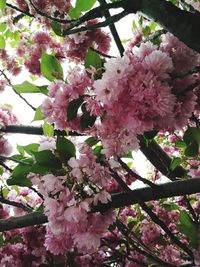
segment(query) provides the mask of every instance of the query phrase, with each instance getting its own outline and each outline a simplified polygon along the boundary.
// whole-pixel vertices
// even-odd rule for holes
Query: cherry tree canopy
[[[17,106],[0,103],[0,172],[1,176],[0,205],[0,266],[60,267],[121,266],[129,267],[158,266],[200,266],[200,168],[199,164],[200,138],[200,0],[75,0],[0,0],[0,91],[7,96],[7,104],[10,100],[8,89],[34,113],[29,125],[22,124],[26,111]],[[123,41],[114,24],[131,14],[132,32],[127,40]],[[26,145],[11,146],[17,133],[30,137],[30,142]],[[145,159],[138,169],[138,153],[142,153]],[[39,136],[39,142],[32,143],[31,139],[33,135]],[[14,109],[20,109],[20,115],[15,114]],[[142,168],[147,170],[145,176],[141,172]],[[118,53],[113,52],[113,46],[117,47]],[[135,190],[140,182],[142,187]],[[33,101],[33,96],[37,96],[37,101]]]

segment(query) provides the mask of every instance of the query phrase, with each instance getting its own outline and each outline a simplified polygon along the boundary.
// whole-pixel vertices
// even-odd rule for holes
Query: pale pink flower
[[[93,202],[95,206],[96,205],[98,204],[98,202],[105,203],[109,203],[107,202],[111,201],[111,196],[107,191],[103,190],[99,192],[100,193],[95,194]]]

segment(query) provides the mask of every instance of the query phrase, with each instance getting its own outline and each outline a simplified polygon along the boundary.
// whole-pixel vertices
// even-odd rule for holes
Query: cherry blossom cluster
[[[96,205],[99,203],[106,203],[111,200],[111,196],[105,189],[111,177],[108,168],[104,167],[97,162],[92,150],[89,146],[84,145],[80,148],[78,158],[71,158],[68,162],[67,174],[63,176],[56,176],[52,174],[48,174],[44,176],[30,174],[29,177],[34,185],[37,185],[39,192],[43,194],[44,198],[44,212],[48,218],[47,232],[45,238],[45,245],[48,250],[55,255],[64,254],[67,250],[72,251],[77,248],[79,252],[90,253],[95,252],[100,245],[100,239],[108,227],[115,220],[115,214],[112,210],[104,214],[98,213],[91,213],[91,207]]]
[[[73,34],[65,37],[64,42],[64,43],[67,48],[67,56],[71,59],[79,62],[84,60],[88,50],[91,47],[95,48],[98,51],[103,53],[107,53],[109,51],[110,47],[111,37],[110,39],[109,35],[100,29],[98,29],[91,31],[87,31]],[[92,20],[86,24],[91,25],[97,23],[97,21],[96,20]]]
[[[68,14],[70,7],[70,0],[61,0],[63,1],[57,0],[47,0],[49,1],[41,0],[43,1],[37,0],[33,0],[32,2],[35,7],[45,14],[54,17],[58,17],[63,18]],[[30,9],[32,14],[37,15],[37,11],[35,9],[28,1],[22,0],[16,0],[17,4],[21,10],[27,11]]]
[[[187,124],[194,111],[198,108],[197,103],[197,94],[191,90],[187,91],[188,86],[194,83],[197,79],[197,75],[187,75],[182,78],[174,77],[179,74],[185,74],[189,70],[195,67],[199,63],[200,59],[198,54],[187,47],[175,37],[167,33],[159,47],[149,42],[141,44],[140,47],[135,47],[127,52],[122,58],[110,59],[104,64],[105,70],[101,79],[89,82],[89,78],[79,78],[81,74],[73,75],[79,85],[77,90],[74,84],[65,84],[59,81],[50,86],[49,97],[44,103],[42,107],[44,114],[48,121],[55,124],[57,128],[62,129],[68,127],[74,130],[79,130],[77,125],[79,118],[79,114],[75,120],[67,122],[66,113],[70,100],[79,97],[88,90],[88,86],[90,86],[90,97],[85,97],[86,106],[93,116],[100,116],[101,120],[97,122],[91,131],[102,140],[103,146],[102,153],[106,154],[106,156],[121,155],[131,150],[137,149],[137,135],[142,134],[146,131],[151,131],[155,129],[162,130],[167,130],[180,129]],[[51,87],[54,88],[53,95]]]
[[[61,45],[52,38],[49,33],[45,32],[39,31],[30,39],[30,37],[22,34],[21,39],[16,48],[16,52],[19,57],[23,59],[24,63],[24,65],[32,75],[39,75],[41,74],[40,65],[42,53],[42,51],[49,51],[49,50],[54,52],[56,57],[60,59],[63,57],[64,51]]]
[[[6,50],[7,49],[0,49],[0,57],[1,63],[3,67],[3,69],[9,71],[13,76],[17,76],[20,73],[21,69],[21,68],[16,60],[14,56],[10,56]]]
[[[68,84],[61,81],[57,81],[53,83],[49,86],[49,98],[45,99],[42,106],[42,110],[49,123],[55,123],[55,128],[60,129],[71,128],[75,130],[80,130],[80,116],[78,115],[76,119],[68,122],[67,115],[67,107],[71,101],[77,99],[81,96],[87,92],[87,88],[91,87],[92,82],[87,75],[85,71],[81,71],[81,69],[77,67],[69,74],[68,79]]]
[[[0,108],[0,128],[2,128],[12,124],[17,124],[18,121],[16,117],[9,108],[2,106]],[[12,148],[8,140],[1,134],[0,139],[0,155],[8,156],[11,153],[12,149]]]

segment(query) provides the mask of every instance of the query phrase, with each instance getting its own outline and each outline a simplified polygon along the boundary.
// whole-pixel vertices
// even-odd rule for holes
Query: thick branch
[[[133,204],[138,203],[138,200],[142,200],[143,202],[147,202],[152,200],[156,200],[169,197],[182,196],[180,195],[200,193],[200,177],[191,179],[173,182],[167,183],[162,185],[158,185],[157,189],[149,187],[133,190],[131,194],[126,192],[114,194],[113,193],[111,202],[104,204],[99,204],[92,208],[92,212],[105,212],[111,208],[118,208],[126,206]],[[47,222],[47,218],[43,213],[34,212],[24,216],[16,217],[12,217],[8,219],[4,220],[0,220],[0,231],[4,231],[17,228],[21,228],[27,226],[32,226],[38,224],[42,224]]]
[[[0,220],[0,232],[1,232],[13,229],[26,227],[28,226],[32,226],[46,223],[47,221],[47,217],[43,214],[38,212],[34,212],[23,216],[15,217],[11,217],[7,219],[3,220],[4,219]]]
[[[71,29],[92,18],[102,17],[103,13],[111,8],[115,8],[122,7],[127,14],[131,13],[142,12],[144,15],[160,24],[163,28],[172,33],[187,45],[198,52],[200,52],[200,37],[199,33],[200,17],[200,12],[192,13],[186,10],[182,10],[168,1],[164,0],[121,0],[123,1],[118,1],[111,4],[103,5],[99,8],[99,7],[95,8],[87,13],[81,18],[79,19],[78,23],[74,23],[70,29]],[[86,27],[81,27],[80,29],[76,29],[73,31],[66,30],[67,34],[75,32],[84,31],[89,29]],[[111,20],[107,21],[103,23],[98,23],[98,27],[104,27],[109,25],[114,22]],[[96,27],[96,25],[92,25],[91,30]]]
[[[177,167],[174,171],[170,171],[170,167],[171,159],[163,150],[154,140],[152,141],[148,144],[146,144],[146,142],[142,136],[139,137],[140,145],[140,149],[142,152],[153,165],[164,175],[168,177],[172,180],[175,180],[177,176],[178,177],[182,177],[186,174],[186,170],[180,166]]]
[[[192,13],[185,10],[180,9],[168,1],[162,0],[137,0],[133,1],[129,0],[124,0],[124,9],[129,12],[135,12],[135,6],[138,5],[138,11],[140,11],[149,18],[155,21],[168,31],[172,33],[187,45],[198,52],[200,52],[200,37],[199,33],[200,17],[200,13]]]

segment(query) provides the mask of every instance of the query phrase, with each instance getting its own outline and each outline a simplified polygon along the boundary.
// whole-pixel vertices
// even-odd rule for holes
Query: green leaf
[[[14,85],[12,86],[16,92],[21,93],[41,93],[47,95],[48,93],[47,86],[37,86],[27,81],[25,81],[21,84]]]
[[[11,185],[16,185],[24,187],[28,187],[32,186],[32,184],[30,180],[26,178],[31,169],[31,166],[20,165],[19,163],[19,165],[15,167],[12,173],[12,174],[11,178],[7,180],[7,184],[10,186]]]
[[[178,157],[174,157],[171,162],[170,164],[170,168],[169,166],[170,170],[174,171],[176,168],[177,167],[181,164],[182,161],[181,158]]]
[[[185,156],[190,157],[196,157],[198,155],[199,149],[199,145],[195,142],[194,142],[189,145],[187,147],[184,152]]]
[[[3,11],[5,9],[6,5],[6,0],[0,0],[0,9]]]
[[[169,1],[175,5],[177,4],[177,0],[171,0]]]
[[[90,115],[90,112],[84,112],[80,119],[80,121],[81,129],[84,130],[88,128],[93,126],[96,120],[96,117],[92,115]]]
[[[37,212],[43,213],[44,211],[44,204],[43,203],[36,209],[36,213]]]
[[[102,66],[102,60],[98,53],[95,53],[97,52],[90,50],[92,49],[89,49],[87,54],[85,58],[84,64],[86,68],[90,68],[88,67],[92,66],[97,69],[100,69]]]
[[[200,144],[200,129],[193,127],[189,127],[184,134],[183,139],[185,143],[189,145],[190,144],[194,142],[194,141],[198,144]]]
[[[5,22],[1,23],[0,24],[0,32],[4,32],[6,30],[7,26]]]
[[[194,157],[198,155],[198,153],[200,142],[200,130],[197,128],[193,127],[189,127],[184,134],[183,139],[186,144],[187,144],[187,148],[185,149],[184,154],[188,157]]]
[[[33,120],[34,121],[44,120],[44,116],[41,110],[41,109],[40,105],[36,110],[35,113]]]
[[[92,146],[96,145],[99,141],[99,140],[93,137],[88,137],[90,138],[86,139],[86,141],[85,141],[88,145],[92,147]]]
[[[8,195],[10,191],[8,188],[4,188],[2,189],[3,197],[6,198],[7,198]]]
[[[44,175],[55,170],[53,168],[51,169],[47,166],[43,166],[37,163],[34,163],[31,169],[31,173],[40,174],[40,175]]]
[[[42,54],[41,63],[41,71],[44,77],[48,79],[49,81],[53,81],[56,79],[63,79],[63,70],[61,65],[59,61],[55,56],[46,54],[43,50]]]
[[[151,28],[148,26],[147,26],[142,30],[144,37],[147,37],[151,32]]]
[[[77,19],[81,16],[81,12],[74,7],[72,6],[70,7],[69,16],[73,19]]]
[[[128,152],[128,153],[122,156],[122,158],[128,158],[133,159],[132,152]]]
[[[0,168],[0,174],[1,176],[4,172],[4,170],[1,166]]]
[[[52,137],[54,136],[54,127],[50,124],[46,122],[45,122],[42,127],[43,129],[44,135]]]
[[[49,168],[49,170],[60,169],[62,168],[62,164],[60,160],[51,152],[53,151],[47,150],[42,150],[44,151],[36,152],[34,153],[35,159],[37,164],[40,166],[45,168]]]
[[[77,0],[76,2],[75,9],[80,12],[82,12],[90,10],[96,2],[96,0]]]
[[[22,236],[20,235],[15,235],[14,237],[13,235],[9,241],[11,244],[20,243],[23,241],[22,238]]]
[[[148,140],[153,140],[151,139],[155,138],[156,134],[157,136],[158,131],[154,130],[152,131],[146,132],[144,133],[144,137]]]
[[[64,137],[58,136],[56,143],[56,149],[59,155],[62,162],[67,162],[71,157],[75,157],[76,155],[76,150],[74,144],[69,140]]]
[[[103,148],[103,146],[99,145],[101,146],[96,146],[93,150],[94,155],[97,157],[97,160],[95,161],[99,162],[103,160],[104,158],[104,156],[101,152]]]
[[[86,108],[86,104],[84,103],[81,107],[83,113],[81,117],[80,118],[80,125],[82,130],[84,130],[88,128],[93,126],[96,120],[96,116],[90,115],[90,111],[89,113]]]
[[[5,49],[6,45],[6,43],[4,38],[1,34],[0,37],[0,49]]]
[[[25,154],[23,146],[17,145],[17,149],[19,153],[20,153],[23,158]]]
[[[4,243],[4,238],[2,233],[0,236],[0,245],[1,247]]]
[[[180,222],[177,226],[180,231],[188,237],[190,243],[189,243],[191,247],[196,248],[197,248],[198,244],[198,229],[197,227],[190,217],[187,212],[183,210],[183,211],[180,212]]]
[[[173,210],[179,210],[179,206],[174,203],[169,203],[171,204],[167,203],[165,204],[164,204],[161,206],[168,210],[172,211]]]
[[[67,110],[67,117],[68,121],[70,121],[76,118],[77,117],[77,113],[79,108],[83,102],[84,100],[82,96],[77,99],[71,100],[73,101],[69,102]]]
[[[187,146],[185,142],[181,140],[177,140],[175,143],[175,146],[179,148],[186,148],[186,146]]]
[[[128,162],[127,165],[129,168],[132,168],[133,164],[133,162]]]
[[[138,27],[136,22],[135,21],[134,19],[132,23],[133,29],[135,29],[135,31]]]
[[[51,24],[51,26],[55,34],[59,36],[62,36],[61,24],[55,21]]]
[[[153,31],[154,31],[158,25],[156,22],[152,22],[149,26],[152,32]]]
[[[38,152],[39,146],[39,144],[35,143],[30,144],[25,146],[18,146],[18,148],[22,149],[28,154],[31,156],[33,156],[35,152]],[[20,152],[19,149],[18,151]]]

